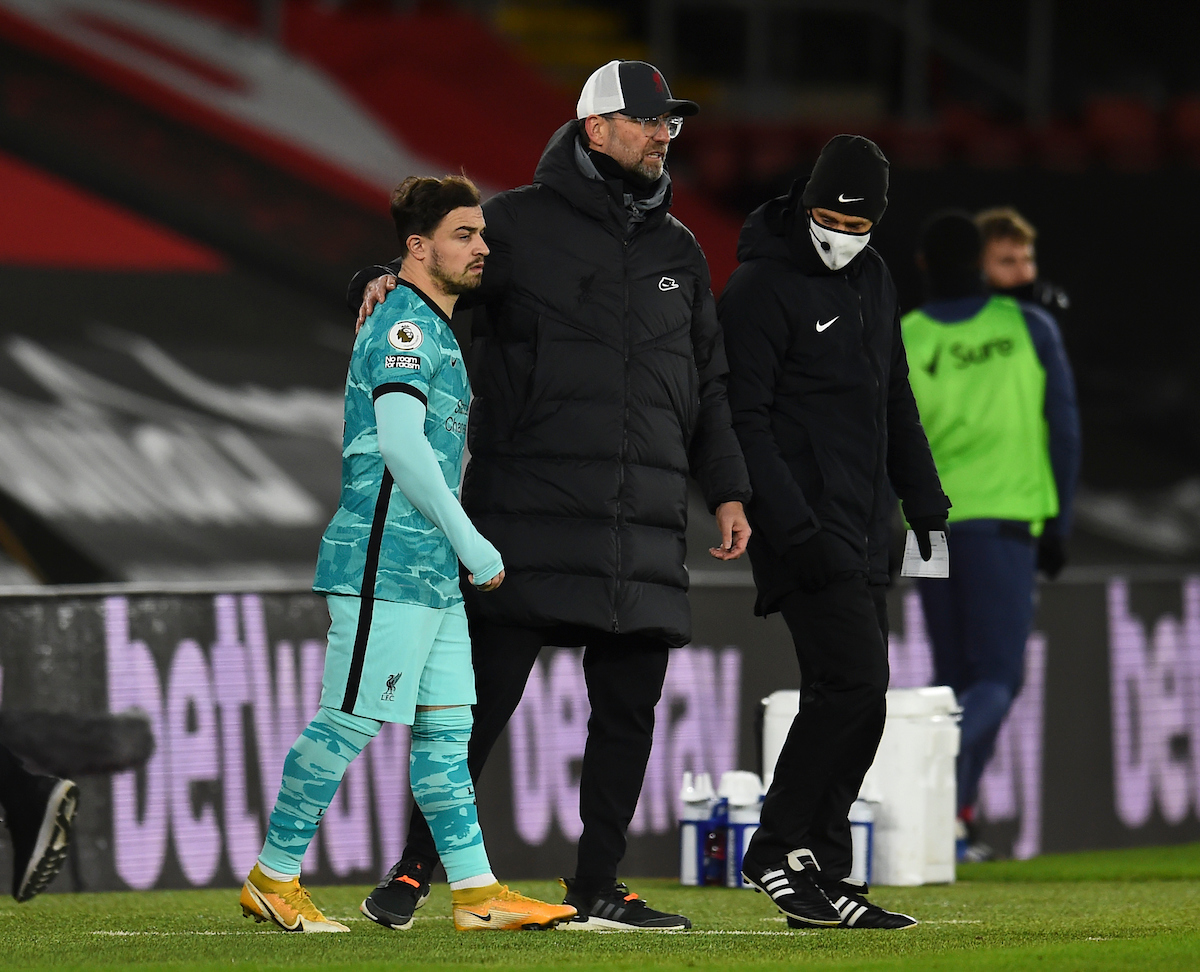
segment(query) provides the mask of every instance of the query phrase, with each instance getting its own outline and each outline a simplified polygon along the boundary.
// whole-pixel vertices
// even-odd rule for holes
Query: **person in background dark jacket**
[[[885,592],[890,521],[896,494],[928,560],[931,531],[944,530],[949,501],[943,494],[908,382],[895,288],[881,257],[866,244],[887,203],[888,163],[876,145],[862,136],[839,135],[826,144],[808,181],[750,214],[739,241],[739,261],[718,306],[730,362],[729,402],[752,482],[750,557],[759,594],[756,613],[782,612],[795,643],[802,679],[801,708],[787,737],[762,809],[761,825],[746,852],[743,872],[748,881],[769,894],[792,923],[887,928],[907,927],[915,921],[867,902],[867,886],[850,879],[852,851],[848,813],[874,757],[884,726],[888,677]]]
[[[1032,628],[1037,568],[1052,579],[1063,566],[1080,458],[1080,431],[1071,370],[1054,319],[1040,307],[1000,295],[987,295],[981,272],[982,237],[976,222],[965,212],[948,211],[933,216],[922,229],[917,260],[924,277],[927,303],[904,317],[901,330],[914,365],[911,383],[943,482],[955,499],[949,543],[953,575],[948,579],[920,578],[918,584],[934,655],[935,684],[952,686],[963,709],[957,771],[960,860],[986,860],[992,851],[979,840],[973,814],[979,782],[994,747],[998,731],[1023,684],[1026,643]]]
[[[705,258],[691,232],[670,214],[671,182],[664,165],[670,141],[697,105],[672,98],[661,74],[649,63],[613,61],[596,71],[583,88],[577,115],[552,136],[530,185],[499,194],[484,204],[489,255],[477,295],[470,353],[473,399],[462,501],[476,526],[500,551],[507,567],[504,587],[481,599],[465,584],[478,696],[468,762],[474,778],[518,704],[536,657],[544,645],[584,646],[584,671],[592,708],[580,784],[581,835],[576,872],[565,899],[580,915],[563,928],[690,928],[688,919],[652,910],[615,880],[651,748],[654,718],[671,648],[691,638],[685,551],[688,474],[695,476],[722,533],[721,545],[709,551],[720,560],[740,557],[749,534],[742,504],[750,498],[749,480],[731,424],[725,390],[725,355]],[[424,819],[414,810],[406,854],[364,906],[400,920],[422,901],[436,856]],[[361,274],[350,288],[355,302],[362,286]]]

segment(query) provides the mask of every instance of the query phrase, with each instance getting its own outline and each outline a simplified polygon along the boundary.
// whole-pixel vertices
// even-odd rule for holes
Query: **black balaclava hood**
[[[922,271],[926,300],[943,300],[982,295],[985,290],[981,272],[982,236],[970,214],[960,210],[944,210],[933,215],[923,225],[919,233],[917,253],[924,261]]]
[[[843,134],[834,137],[822,149],[801,198],[801,204],[806,209],[817,207],[878,222],[886,211],[889,180],[889,163],[877,144],[863,136]]]

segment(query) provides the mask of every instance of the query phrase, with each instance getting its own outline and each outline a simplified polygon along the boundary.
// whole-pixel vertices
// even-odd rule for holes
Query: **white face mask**
[[[810,235],[817,253],[828,268],[832,270],[839,270],[844,267],[867,246],[872,233],[853,234],[821,226],[810,216]]]

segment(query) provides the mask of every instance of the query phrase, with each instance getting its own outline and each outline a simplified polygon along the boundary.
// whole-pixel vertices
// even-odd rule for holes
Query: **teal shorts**
[[[467,620],[462,602],[444,609],[376,599],[370,602],[370,619],[362,617],[363,600],[355,595],[327,595],[327,601],[331,618],[320,705],[374,720],[412,725],[417,705],[437,706],[474,705],[476,697]]]

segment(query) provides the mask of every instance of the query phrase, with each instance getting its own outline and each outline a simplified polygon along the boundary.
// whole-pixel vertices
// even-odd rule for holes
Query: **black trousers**
[[[29,791],[32,775],[25,767],[21,759],[6,747],[0,745],[0,806],[6,818],[12,807],[16,806]]]
[[[818,592],[795,591],[784,597],[779,606],[794,641],[802,677],[801,706],[782,749],[762,809],[761,824],[745,855],[760,867],[775,864],[796,848],[811,849],[827,878],[837,881],[851,874],[852,846],[848,813],[875,755],[884,727],[888,681],[886,587],[869,584],[864,576],[837,579]]]
[[[660,698],[670,650],[665,642],[637,635],[616,635],[582,629],[509,627],[469,620],[478,703],[474,707],[474,724],[468,748],[468,768],[473,781],[477,781],[488,756],[519,703],[538,654],[543,646],[584,647],[583,668],[591,710],[581,772],[580,811],[583,828],[578,847],[576,876],[583,884],[600,886],[614,879],[626,849],[626,830],[636,808],[652,744],[655,706]],[[404,859],[420,859],[433,866],[439,860],[430,829],[419,809],[413,804]]]

